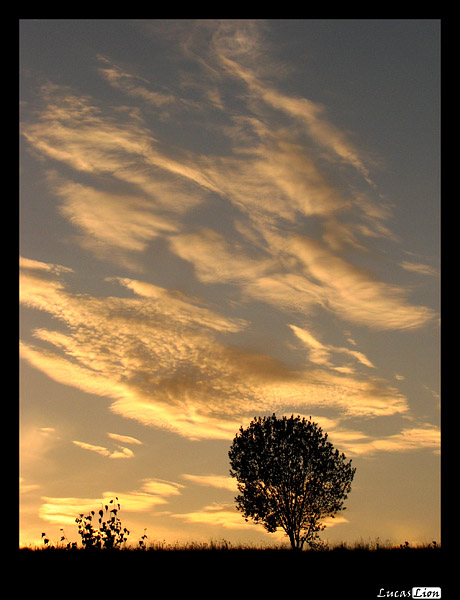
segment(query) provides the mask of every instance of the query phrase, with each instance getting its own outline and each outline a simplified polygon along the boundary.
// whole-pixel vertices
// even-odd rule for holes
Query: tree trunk
[[[294,550],[298,550],[296,540],[293,532],[289,532],[288,534],[291,545],[291,549]]]
[[[303,542],[301,542],[299,535],[295,535],[295,533],[293,532],[289,532],[288,534],[291,545],[291,549],[295,551],[300,551],[302,550]]]

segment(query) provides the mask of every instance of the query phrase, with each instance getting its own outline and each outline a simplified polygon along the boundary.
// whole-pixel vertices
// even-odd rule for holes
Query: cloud
[[[62,525],[75,523],[75,518],[80,514],[84,514],[93,510],[97,511],[116,498],[122,513],[141,513],[154,511],[157,506],[167,504],[169,496],[180,494],[184,486],[181,484],[164,480],[151,478],[143,480],[139,490],[118,492],[112,491],[103,491],[100,498],[55,497],[42,497],[43,502],[39,510],[39,517],[49,522]]]
[[[276,234],[269,237],[270,245],[258,259],[242,251],[231,249],[229,244],[221,235],[203,230],[198,234],[178,235],[170,239],[171,246],[180,257],[191,262],[195,267],[198,278],[205,283],[225,282],[230,283],[237,282],[243,298],[266,302],[283,311],[311,314],[320,307],[332,312],[344,321],[377,329],[397,330],[418,328],[434,320],[436,313],[428,307],[412,305],[407,298],[407,291],[400,287],[377,280],[369,271],[354,265],[328,249],[326,245],[312,238],[289,236],[281,241]],[[355,357],[365,363],[367,359],[355,352]]]
[[[214,503],[204,507],[200,510],[192,512],[179,514],[172,514],[171,517],[182,519],[191,523],[198,523],[208,525],[214,527],[222,527],[228,529],[249,529],[257,526],[252,523],[247,523],[241,515],[232,504],[222,504]]]
[[[118,496],[122,512],[148,512],[155,508],[158,504],[163,504],[167,501],[163,497],[141,492],[129,492],[122,494],[116,494],[112,492],[104,492],[101,498],[54,497],[42,497],[43,502],[39,509],[39,517],[45,521],[59,525],[74,525],[77,517],[81,514],[86,514],[91,511],[97,511],[112,499]]]
[[[219,503],[214,503],[204,507],[200,510],[192,512],[179,514],[171,514],[172,517],[182,519],[192,523],[198,523],[207,525],[213,527],[222,527],[226,529],[237,530],[243,529],[256,532],[268,535],[272,541],[277,542],[284,541],[286,538],[284,531],[279,528],[275,533],[268,533],[259,525],[251,521],[246,522],[242,515],[238,512],[233,504]],[[348,523],[347,519],[341,516],[333,518],[328,518],[324,520],[324,524],[328,527],[332,527],[339,524]]]
[[[94,445],[78,441],[73,441],[72,443],[84,449],[89,450],[95,452],[104,456],[110,456],[111,453],[105,447],[99,446]]]
[[[48,272],[57,274],[64,273],[70,273],[74,271],[71,268],[49,263],[47,263],[19,256],[19,263],[20,269],[25,270],[35,270]]]
[[[332,527],[349,522],[349,520],[342,515],[336,515],[338,516],[331,517],[327,517],[323,519],[322,524],[326,526],[326,528],[330,529]]]
[[[214,42],[206,58],[221,69],[221,77],[238,77],[251,91],[246,98],[246,114],[228,117],[219,130],[229,149],[223,153],[194,151],[169,145],[154,136],[139,112],[125,108],[113,108],[61,86],[46,84],[41,87],[42,111],[22,125],[22,132],[33,150],[92,178],[83,184],[48,171],[48,183],[61,201],[59,212],[79,230],[78,242],[99,256],[120,261],[125,266],[136,267],[123,253],[144,254],[155,239],[165,239],[170,252],[193,265],[200,282],[233,284],[244,299],[263,300],[281,310],[312,312],[319,309],[331,310],[345,321],[380,329],[420,328],[435,317],[429,308],[411,305],[403,288],[382,282],[344,257],[347,246],[365,252],[365,240],[373,237],[394,238],[384,223],[391,216],[387,205],[372,201],[373,185],[366,191],[329,177],[322,158],[325,151],[356,168],[368,185],[368,172],[360,155],[340,131],[324,118],[324,108],[305,98],[289,98],[268,85],[248,67],[236,62],[248,54],[237,49],[249,47],[256,56],[263,42],[263,24],[232,23],[208,25]],[[210,206],[217,196],[226,210],[231,208],[232,220],[223,232],[208,226],[192,227],[186,218],[194,209]],[[131,95],[141,79],[112,66],[105,56],[103,74]],[[314,219],[318,220],[317,230],[323,241],[299,234]],[[253,98],[261,99],[275,111],[269,119]],[[405,262],[402,267],[420,272],[421,266]],[[306,124],[308,136],[299,132],[298,121]],[[199,85],[209,85],[209,80],[202,78]],[[118,190],[120,182],[129,193]],[[293,120],[287,126],[286,116]]]
[[[160,479],[150,478],[148,479],[143,480],[142,490],[150,494],[153,494],[165,497],[173,495],[180,495],[182,490],[185,486],[178,483]]]
[[[130,449],[125,447],[119,446],[117,450],[110,451],[105,447],[94,445],[87,443],[79,441],[73,441],[73,445],[74,444],[83,449],[91,451],[107,457],[112,459],[129,458],[134,458],[134,453]]]
[[[155,310],[165,318],[170,318],[177,323],[183,326],[196,326],[197,322],[202,327],[218,331],[236,332],[244,328],[247,324],[244,320],[227,318],[217,314],[203,305],[203,302],[196,299],[187,298],[187,296],[177,291],[170,291],[153,284],[129,278],[111,278],[107,281],[113,281],[131,290],[138,296],[150,300]]]
[[[320,406],[337,410],[350,415],[387,415],[407,412],[407,401],[399,392],[377,377],[353,375],[334,371],[321,365],[297,370],[268,355],[238,347],[218,340],[215,334],[228,335],[240,330],[242,323],[221,316],[204,306],[197,305],[187,297],[137,280],[114,280],[130,288],[136,295],[132,298],[100,298],[68,292],[64,284],[42,278],[39,283],[22,286],[21,301],[26,305],[42,310],[56,318],[68,328],[67,333],[42,328],[35,330],[34,335],[39,342],[46,342],[47,347],[25,342],[21,343],[21,356],[56,381],[112,400],[111,411],[145,424],[165,428],[191,438],[231,439],[247,416],[288,406],[297,408]],[[364,357],[349,353],[363,363]]]
[[[235,284],[242,287],[247,282],[258,278],[268,271],[273,263],[270,257],[252,258],[237,244],[232,244],[222,235],[207,228],[201,228],[195,233],[187,233],[170,237],[170,245],[173,251],[182,259],[190,262],[194,265],[198,278],[205,283],[214,283],[218,282]]]
[[[233,24],[220,26],[213,40],[216,57],[223,67],[236,78],[244,82],[247,86],[251,94],[264,102],[271,107],[288,115],[304,125],[308,133],[315,142],[346,163],[352,165],[370,184],[369,172],[360,153],[347,138],[343,132],[326,119],[324,106],[307,99],[291,96],[279,92],[274,86],[264,83],[262,78],[254,70],[258,69],[260,73],[267,64],[262,52],[262,26],[258,28],[254,23],[245,23],[241,21]],[[258,32],[254,36],[254,28]],[[251,67],[246,66],[251,63]]]
[[[334,254],[319,241],[301,236],[291,240],[292,251],[304,265],[306,275],[320,282],[324,295],[324,306],[331,310],[347,321],[366,325],[375,329],[408,329],[420,327],[435,317],[434,311],[422,306],[414,306],[407,302],[404,291],[399,287],[376,280],[367,270],[353,265],[342,258]]]
[[[22,358],[58,382],[110,399],[113,412],[148,425],[165,428],[190,438],[230,439],[249,413],[295,408],[301,411],[320,406],[350,416],[378,416],[408,413],[408,400],[391,384],[367,371],[376,367],[360,349],[328,344],[302,325],[322,313],[328,313],[346,322],[376,330],[410,330],[430,323],[435,315],[429,308],[410,304],[407,288],[387,283],[352,262],[373,238],[395,241],[386,225],[391,213],[371,182],[367,158],[327,116],[326,109],[310,99],[285,95],[276,87],[286,65],[273,62],[265,23],[252,21],[198,22],[185,28],[180,23],[161,26],[164,34],[180,40],[175,48],[180,84],[187,87],[194,99],[187,105],[171,86],[159,89],[154,82],[105,56],[98,56],[98,74],[121,93],[118,106],[53,83],[42,84],[36,111],[23,120],[22,133],[32,152],[45,162],[46,182],[59,202],[58,211],[75,229],[79,245],[105,260],[115,260],[129,270],[150,264],[149,252],[158,240],[168,259],[192,264],[199,294],[223,284],[231,291],[218,310],[199,299],[133,277],[109,277],[104,281],[122,287],[124,294],[105,297],[71,292],[64,282],[69,272],[66,268],[21,258],[21,303],[54,317],[57,327],[35,328],[33,338],[21,343]],[[269,313],[288,313],[284,342],[292,344],[292,331],[305,349],[305,362],[296,368],[267,354],[238,346],[236,333],[251,334],[251,321],[231,316],[236,304],[252,311],[256,302]],[[199,121],[182,120],[179,143],[163,138],[164,125],[177,125],[181,111],[192,111]],[[192,61],[197,68],[193,82],[180,69]],[[239,111],[231,110],[238,89]],[[204,134],[196,136],[196,122]]]
[[[289,325],[289,326],[295,334],[304,344],[309,350],[309,359],[311,362],[337,369],[341,367],[333,367],[330,361],[330,353],[336,353],[345,354],[354,358],[364,365],[371,368],[376,368],[367,357],[361,352],[342,347],[336,347],[332,345],[325,345],[315,338],[309,331],[294,325]]]
[[[221,489],[229,490],[233,492],[237,491],[236,483],[235,479],[229,476],[217,475],[202,475],[182,474],[181,477],[197,485],[209,487],[213,487]]]
[[[177,230],[177,218],[204,201],[208,192],[216,190],[213,184],[185,153],[173,157],[158,148],[156,140],[137,113],[127,110],[101,107],[90,98],[73,93],[70,89],[46,83],[41,89],[42,108],[37,119],[22,122],[22,133],[33,152],[52,160],[55,164],[71,167],[76,175],[84,173],[89,178],[85,184],[67,179],[53,171],[47,170],[48,185],[62,201],[59,211],[80,231],[79,241],[84,247],[100,253],[104,248],[136,252],[144,251],[151,239]],[[120,187],[127,189],[127,193],[119,192]]]
[[[205,190],[217,191],[211,180],[196,167],[190,155],[175,148],[176,157],[170,156],[166,150],[160,150],[157,141],[138,113],[125,107],[115,108],[103,105],[88,96],[78,95],[69,88],[48,83],[40,89],[42,106],[37,119],[23,122],[21,132],[35,152],[71,167],[75,172],[108,178],[131,185],[154,198],[156,203],[165,208],[171,205],[175,210],[184,212],[202,202],[202,197],[186,183],[191,182]],[[168,189],[173,192],[164,197]]]
[[[126,444],[142,445],[142,442],[130,436],[116,434],[114,433],[108,433],[107,435],[112,439],[119,441]]]
[[[21,423],[20,437],[19,441],[20,445],[19,450],[21,475],[25,478],[34,477],[37,469],[50,460],[53,452],[61,442],[61,437],[53,427],[42,427],[32,424],[25,425]]]
[[[24,123],[22,133],[35,150],[70,166],[77,171],[111,178],[130,184],[147,195],[151,204],[150,212],[160,208],[164,211],[185,211],[206,201],[208,192],[215,192],[256,221],[263,217],[288,219],[293,223],[297,211],[304,215],[329,215],[352,205],[351,198],[346,198],[322,175],[312,159],[306,156],[304,146],[293,140],[293,135],[268,125],[258,116],[247,117],[244,122],[250,126],[252,143],[241,147],[241,137],[235,136],[241,128],[241,117],[236,117],[220,131],[233,142],[240,140],[231,155],[223,156],[185,152],[176,148],[169,151],[155,138],[137,115],[101,108],[88,97],[78,96],[66,88],[48,84],[42,87],[43,109],[37,121]],[[91,231],[96,226],[88,210],[91,197],[102,198],[104,208],[110,204],[110,195],[97,190],[82,189],[69,184],[60,186],[56,191],[67,198],[62,212],[76,224]],[[123,200],[114,194],[113,214]],[[136,220],[136,199],[131,197],[134,206],[128,210]],[[81,190],[87,196],[87,201],[78,197]],[[103,231],[95,232],[107,234],[108,229],[102,222]],[[150,220],[161,216],[148,214]],[[159,224],[165,226],[165,214]],[[148,213],[143,204],[141,214]],[[166,226],[171,227],[175,225],[166,220]]]
[[[336,445],[349,456],[357,456],[366,458],[371,457],[380,452],[396,452],[400,453],[424,450],[428,450],[436,454],[440,454],[440,429],[430,424],[421,424],[420,426],[404,428],[398,433],[383,437],[372,437],[362,432],[343,429],[339,427],[330,431],[330,438],[333,442]]]
[[[38,489],[40,489],[40,485],[36,484],[29,484],[25,483],[25,481],[23,477],[19,477],[19,490],[20,494],[25,494],[29,493]]]
[[[177,226],[168,218],[155,213],[150,202],[137,196],[131,195],[126,195],[98,190],[92,187],[70,182],[60,183],[54,182],[54,192],[64,200],[59,210],[73,225],[85,234],[83,244],[90,248],[97,248],[97,245],[103,244],[109,248],[113,247],[135,252],[145,251],[149,242],[165,233],[177,232]]]
[[[427,449],[432,451],[436,454],[440,454],[440,428],[429,424],[419,427],[405,428],[399,433],[379,439],[372,440],[367,444],[353,448],[355,453],[369,455],[378,451],[393,452],[400,452],[413,451],[423,449]]]
[[[407,261],[401,262],[401,267],[406,270],[412,272],[422,275],[434,276],[435,277],[439,275],[438,271],[431,266],[420,263],[415,263]]]
[[[138,98],[157,107],[162,107],[176,102],[176,98],[170,94],[165,94],[148,88],[149,82],[145,79],[122,70],[122,68],[114,64],[106,57],[99,55],[98,58],[101,64],[106,65],[99,68],[99,73],[107,80],[110,85],[119,89],[124,93],[135,98]]]
[[[330,440],[340,452],[344,452],[348,457],[361,457],[366,458],[371,457],[380,452],[407,452],[425,450],[431,451],[435,454],[439,454],[441,438],[440,428],[429,423],[420,423],[411,427],[402,427],[400,432],[385,436],[372,435],[345,426],[346,420],[327,418],[321,415],[301,414],[298,415],[319,424]],[[290,417],[287,413],[283,416]]]

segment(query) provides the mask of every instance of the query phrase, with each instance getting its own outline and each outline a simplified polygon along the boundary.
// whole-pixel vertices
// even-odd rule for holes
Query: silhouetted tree
[[[235,437],[229,451],[231,469],[229,474],[237,479],[237,486],[240,494],[234,499],[247,522],[250,517],[257,523],[261,523],[268,532],[275,532],[277,528],[282,528],[288,536],[293,549],[301,551],[306,541],[313,549],[319,542],[318,532],[326,528],[321,522],[327,517],[333,517],[336,512],[344,509],[343,504],[349,492],[356,469],[351,467],[351,459],[347,464],[345,455],[336,450],[316,423],[299,417],[277,418],[274,413],[271,417],[255,418],[246,429],[241,428]]]

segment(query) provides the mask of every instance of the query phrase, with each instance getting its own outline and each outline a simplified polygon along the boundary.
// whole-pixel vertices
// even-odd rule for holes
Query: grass
[[[142,548],[126,544],[118,550],[95,550],[35,547],[22,549],[19,554],[21,565],[18,571],[27,574],[25,581],[33,593],[42,588],[40,582],[48,582],[48,590],[73,589],[74,583],[88,597],[103,600],[110,594],[149,597],[161,590],[161,595],[168,597],[188,597],[195,594],[201,598],[218,598],[249,599],[286,597],[294,592],[305,600],[326,600],[330,598],[357,600],[384,597],[382,591],[411,590],[415,585],[441,586],[442,567],[448,564],[438,544],[411,545],[360,541],[353,544],[343,543],[325,546],[324,550],[292,551],[289,545],[256,546],[251,544],[232,544],[224,540],[205,543],[169,544],[164,541],[151,541]],[[59,577],[63,588],[55,587]]]
[[[146,543],[142,546],[124,545],[115,551],[123,553],[219,553],[223,552],[242,553],[280,553],[299,554],[292,551],[289,544],[268,545],[234,544],[224,539],[222,540],[213,540],[209,542],[169,543],[165,541],[154,541]],[[402,552],[435,552],[441,550],[441,546],[435,541],[425,544],[410,545],[408,541],[395,545],[388,541],[382,543],[378,538],[374,541],[365,541],[361,540],[352,544],[345,542],[334,544],[325,543],[321,550],[312,550],[307,548],[300,554],[361,553],[386,553],[391,552],[400,554]],[[75,548],[67,549],[65,544],[58,543],[54,545],[28,546],[20,548],[20,552],[108,552],[105,550],[87,550],[80,545]]]

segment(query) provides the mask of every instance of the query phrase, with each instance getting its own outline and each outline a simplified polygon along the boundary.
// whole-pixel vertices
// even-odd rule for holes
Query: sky
[[[365,541],[427,543],[440,540],[440,26],[438,20],[129,20],[27,19],[19,21],[20,113],[20,545],[40,544],[42,531],[55,543],[64,532],[68,540],[79,541],[75,518],[117,496],[121,506],[120,517],[134,546],[145,532],[148,543],[204,543],[224,539],[233,544],[269,545],[288,541],[282,532],[268,534],[261,526],[246,522],[235,507],[236,484],[229,474],[228,450],[236,433],[256,416],[294,414],[314,420],[357,469],[346,508],[320,534],[329,543]]]

